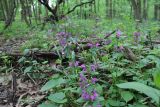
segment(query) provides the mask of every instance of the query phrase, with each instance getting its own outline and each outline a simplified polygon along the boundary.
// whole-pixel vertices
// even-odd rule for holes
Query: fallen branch
[[[105,39],[109,37],[117,31],[118,30],[115,30],[105,36],[104,39]]]
[[[38,58],[51,59],[57,59],[60,57],[54,52],[44,52],[46,51],[42,52],[35,52],[29,51],[31,52],[27,52],[29,53],[25,55],[22,53],[4,53],[7,54],[9,56],[20,57],[24,56],[29,57]]]
[[[127,59],[131,61],[136,61],[137,59],[136,55],[135,55],[131,49],[127,47],[124,47],[123,53],[126,58]]]
[[[160,41],[150,41],[155,44],[160,44]]]

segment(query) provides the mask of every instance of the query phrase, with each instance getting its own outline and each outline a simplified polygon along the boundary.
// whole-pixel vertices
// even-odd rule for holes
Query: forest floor
[[[28,75],[27,76],[20,72],[13,73],[16,72],[13,70],[17,70],[17,64],[18,66],[17,60],[19,59],[14,59],[14,60],[17,63],[14,63],[11,69],[15,72],[5,73],[0,73],[0,107],[12,107],[12,105],[15,105],[17,107],[22,107],[19,105],[23,105],[25,107],[35,107],[44,100],[47,94],[39,92],[40,89],[43,82],[44,84],[45,80],[41,79],[42,80],[37,79],[39,80],[34,79]],[[14,54],[19,53],[21,52],[20,48],[28,39],[25,37],[20,37],[16,38],[12,38],[9,40],[5,41],[4,37],[0,39],[0,52],[3,52],[9,54]],[[25,98],[28,100],[20,101],[24,98]],[[155,40],[160,42],[160,38],[158,41],[157,39]],[[35,100],[34,101],[34,102],[31,101]]]
[[[51,42],[53,37],[46,35],[49,31],[45,32],[45,39],[40,36],[36,36],[33,34],[25,34],[21,36],[15,37],[14,36],[6,40],[6,38],[2,36],[0,38],[0,95],[0,107],[13,107],[12,104],[16,107],[36,107],[44,101],[46,101],[49,93],[39,91],[41,88],[55,72],[53,72],[60,69],[58,68],[66,68],[66,66],[63,66],[63,59],[61,63],[58,58],[56,59],[52,58],[58,56],[54,56],[54,52],[48,50],[50,49],[43,48],[45,49],[39,49],[37,46],[44,44],[45,48],[46,47],[46,41],[49,45],[47,48],[52,47],[51,45],[55,45],[52,43],[54,42],[48,43],[49,39]],[[146,57],[151,54],[147,53],[150,48],[150,42],[147,47],[143,43],[141,44],[143,48],[139,47],[134,47],[134,44],[128,46],[139,59],[135,63],[126,58],[126,53],[124,52],[125,55],[119,55],[115,52],[113,47],[117,41],[116,42],[115,34],[113,34],[113,37],[105,40],[111,40],[115,41],[109,46],[105,44],[99,47],[99,51],[97,53],[99,60],[105,64],[105,62],[109,63],[117,69],[112,70],[113,68],[111,69],[110,73],[114,75],[114,70],[120,69],[120,76],[125,74],[126,78],[122,78],[122,80],[127,81],[127,79],[134,77],[139,79],[140,78],[143,82],[143,76],[146,75],[144,69],[148,69],[148,65],[151,70],[155,65],[155,61],[150,61]],[[75,58],[80,58],[81,56],[83,61],[89,62],[91,54],[91,50],[84,50],[84,53],[80,50],[75,53]],[[24,52],[25,50],[21,51],[23,46],[23,49],[27,49],[26,45],[31,46],[38,49],[43,53],[38,53],[38,55],[25,56],[24,54],[29,52]],[[79,39],[78,46],[86,45],[88,41],[83,43],[82,44],[80,40],[88,40],[96,42],[99,38],[100,37],[95,38],[98,39],[94,41],[93,37],[88,37],[84,38],[82,35],[82,38],[77,38]],[[156,47],[160,44],[160,38],[157,32],[158,36],[151,40],[157,42],[152,44]],[[109,83],[106,79],[112,80],[108,73],[107,76],[104,75],[98,76],[101,78],[102,77],[102,81],[106,81]],[[144,103],[150,103],[147,97],[140,96],[147,99]],[[123,35],[121,41],[120,39],[121,44],[126,44],[123,40]],[[109,51],[110,56],[105,57],[106,52],[108,54]],[[139,65],[144,61],[148,61],[149,62]],[[159,53],[158,49],[160,48],[156,48],[155,52]],[[152,103],[150,107],[156,107]],[[135,74],[140,72],[141,76]],[[133,69],[131,73],[126,72],[131,70]],[[149,75],[149,79],[154,77]],[[146,81],[144,78],[144,82],[148,81],[148,77]],[[45,61],[51,58],[48,62]],[[126,59],[128,64],[126,66]],[[56,41],[57,45],[60,44]],[[78,39],[73,37],[72,39]],[[103,39],[102,42],[106,42]],[[28,49],[32,50],[32,47]],[[44,53],[48,51],[50,53]],[[52,67],[52,70],[48,69]],[[134,81],[133,79],[128,81]],[[79,33],[84,30],[82,29]],[[80,61],[82,59],[77,59]],[[103,76],[106,78],[104,80]],[[138,94],[136,92],[135,96]],[[39,31],[35,32],[35,34]],[[116,80],[121,81],[121,77],[120,80]],[[34,32],[29,32],[32,33]],[[125,34],[124,37],[125,39]],[[121,73],[122,70],[122,75]]]
[[[28,35],[10,38],[6,40],[6,38],[2,36],[0,38],[0,50],[1,58],[4,56],[4,58],[9,56],[11,55],[11,62],[12,63],[9,69],[8,70],[10,71],[11,69],[11,72],[1,72],[2,71],[7,68],[3,67],[0,70],[0,103],[0,107],[13,107],[14,104],[14,107],[37,107],[38,104],[45,98],[46,94],[44,93],[39,92],[40,88],[41,88],[41,84],[45,82],[45,80],[41,79],[31,79],[33,78],[28,75],[27,76],[23,74],[24,73],[19,70],[18,60],[23,56],[19,55],[21,56],[18,55],[21,54],[23,55],[23,51],[21,49],[22,45],[23,45],[28,41],[30,41],[29,34],[26,34]],[[27,103],[24,101],[20,102],[23,98],[27,98]],[[3,66],[3,63],[1,59],[0,58],[0,66]],[[14,56],[12,56],[12,55],[16,55]],[[35,100],[34,101],[34,102],[31,101]],[[30,105],[27,104],[31,103],[30,104]],[[21,106],[22,105],[24,106]]]
[[[26,38],[22,37],[20,38],[13,38],[9,40],[5,41],[6,40],[0,39],[3,40],[0,44],[0,51],[8,53],[15,53],[20,52],[20,47],[28,40]]]

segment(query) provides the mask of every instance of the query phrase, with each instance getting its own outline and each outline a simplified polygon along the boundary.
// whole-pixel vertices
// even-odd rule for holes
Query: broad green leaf
[[[98,96],[97,101],[101,102],[99,101],[104,101],[105,100],[104,97],[99,97]]]
[[[67,82],[66,81],[66,80],[62,79],[64,78],[59,78],[57,79],[52,79],[47,82],[41,89],[41,91],[46,91],[50,89],[60,85]]]
[[[128,105],[128,107],[148,107],[148,106],[138,103],[133,104],[135,105]]]
[[[160,88],[160,68],[156,69],[156,71],[154,75],[154,82],[157,87]]]
[[[121,92],[122,99],[123,98],[126,102],[126,103],[133,99],[133,94],[131,92],[127,91],[125,91]]]
[[[76,102],[81,103],[85,102],[82,98],[81,96],[80,98],[76,100]]]
[[[22,63],[26,58],[25,57],[21,57],[18,61],[18,63]]]
[[[77,92],[76,88],[69,87],[64,89],[63,90],[67,92],[67,91],[71,91],[73,93],[77,93]]]
[[[72,53],[71,57],[74,62],[75,60],[75,58],[76,56],[74,51],[72,51]]]
[[[24,73],[26,73],[31,72],[32,66],[27,67],[24,71]]]
[[[30,49],[25,49],[23,53],[25,55],[27,55],[30,51]]]
[[[112,106],[115,107],[124,107],[125,105],[125,103],[123,102],[121,102],[117,100],[108,99],[110,100],[107,100],[107,103]]]
[[[118,87],[124,89],[132,89],[140,92],[146,95],[151,98],[158,104],[159,104],[160,92],[160,90],[158,90],[154,88],[148,86],[144,84],[136,82],[129,82],[125,83],[117,84]]]
[[[39,107],[59,107],[57,105],[50,103],[43,103],[38,106]]]
[[[98,83],[95,87],[96,91],[99,93],[103,93],[103,87],[99,84]]]
[[[67,102],[67,99],[63,99],[65,98],[65,94],[61,92],[57,93],[49,95],[48,99],[56,103],[63,103]]]

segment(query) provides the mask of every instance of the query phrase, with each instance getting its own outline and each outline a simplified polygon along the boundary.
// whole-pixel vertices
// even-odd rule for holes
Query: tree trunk
[[[111,18],[112,20],[113,14],[113,7],[112,0],[109,0],[109,18]]]
[[[143,0],[143,19],[147,20],[148,14],[148,4],[147,0]]]
[[[105,3],[106,9],[106,17],[108,17],[108,7],[109,1],[108,0],[104,1],[107,3]]]
[[[154,19],[157,20],[158,20],[158,4],[155,4],[154,7]]]
[[[133,8],[134,12],[134,16],[135,20],[137,20],[141,22],[142,21],[141,8],[141,0],[131,0],[131,1]]]
[[[3,5],[2,0],[0,2],[0,11],[1,9],[0,14],[0,21],[4,21],[5,19],[5,11]]]

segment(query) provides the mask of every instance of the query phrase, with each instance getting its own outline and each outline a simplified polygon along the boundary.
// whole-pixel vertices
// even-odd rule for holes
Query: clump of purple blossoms
[[[63,39],[59,39],[59,42],[61,46],[65,46],[67,43],[67,42],[66,38],[61,38]]]
[[[91,64],[90,67],[91,71],[95,71],[97,69],[98,65],[96,64]]]
[[[117,30],[116,34],[116,38],[119,39],[122,34],[122,31],[121,30]]]
[[[97,78],[92,78],[91,81],[94,85],[98,80]]]
[[[139,32],[134,32],[133,36],[134,34],[134,39],[137,44],[139,40],[139,38],[141,35],[141,33]]]
[[[90,78],[86,78],[89,76],[85,76],[89,73],[86,73],[87,69],[86,70],[86,65],[84,64],[81,65],[82,71],[81,73],[80,71],[80,87],[82,91],[81,98],[82,96],[83,100],[88,101],[92,101],[92,102],[96,100],[98,96],[98,94],[95,89],[94,89],[90,91],[87,90],[87,88],[93,84],[97,84],[95,83],[99,80],[98,79],[94,77],[95,78],[88,79]]]
[[[79,61],[74,61],[76,62],[69,62],[69,66],[71,67],[75,67],[79,66],[80,61],[79,63]]]
[[[66,32],[65,32],[61,31],[63,32],[59,32],[55,35],[59,38],[62,38],[60,37],[65,38],[66,38],[70,36],[70,34]]]
[[[134,32],[134,36],[138,37],[142,34],[140,32]]]
[[[83,72],[84,70],[84,73],[87,69],[85,64],[82,64],[81,66]]]
[[[86,101],[92,101],[92,102],[96,100],[98,96],[98,93],[94,90],[90,93],[85,90],[82,90],[82,92],[81,97]]]
[[[56,35],[57,39],[59,40],[59,44],[64,47],[67,43],[67,40],[70,36],[70,34],[66,32],[58,32]]]

